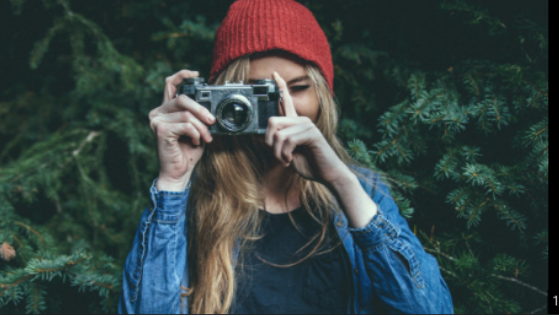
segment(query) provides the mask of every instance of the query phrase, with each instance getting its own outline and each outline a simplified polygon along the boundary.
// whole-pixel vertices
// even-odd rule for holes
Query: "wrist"
[[[330,189],[334,191],[335,193],[339,193],[343,191],[345,189],[347,189],[351,187],[355,187],[356,185],[360,187],[360,184],[358,179],[356,175],[354,174],[346,167],[342,173],[333,181],[329,183],[329,185]]]
[[[183,177],[179,178],[175,178],[164,176],[160,174],[156,184],[156,187],[158,191],[180,192],[185,190],[189,184],[191,173],[186,173]]]
[[[378,207],[361,185],[361,184],[357,176],[350,171],[349,174],[339,177],[336,181],[331,183],[331,190],[336,197],[349,222],[349,226],[352,228],[363,228],[369,223],[378,212]]]

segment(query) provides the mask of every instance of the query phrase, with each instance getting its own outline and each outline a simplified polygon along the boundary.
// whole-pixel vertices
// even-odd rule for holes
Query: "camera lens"
[[[222,128],[231,133],[240,133],[249,126],[252,121],[253,111],[251,102],[243,95],[239,94],[233,94],[224,98],[216,109],[216,115],[217,121]]]
[[[240,104],[235,102],[236,103],[230,103],[225,106],[222,113],[224,119],[228,121],[231,125],[239,126],[244,124],[248,116],[248,110],[244,106]]]

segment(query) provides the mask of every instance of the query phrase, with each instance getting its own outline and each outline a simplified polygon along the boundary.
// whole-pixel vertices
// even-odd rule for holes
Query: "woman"
[[[453,313],[452,301],[435,259],[426,253],[401,216],[387,188],[375,173],[360,167],[350,159],[336,137],[337,114],[333,96],[333,64],[327,40],[310,11],[293,0],[239,0],[234,3],[217,32],[210,81],[215,84],[272,78],[283,92],[279,117],[270,118],[265,136],[211,136],[207,127],[216,121],[209,111],[186,96],[176,97],[177,88],[185,79],[199,76],[198,72],[184,70],[166,79],[163,104],[150,112],[150,123],[157,140],[160,173],[150,191],[152,204],[144,213],[124,269],[123,293],[118,307],[121,313],[433,313]]]

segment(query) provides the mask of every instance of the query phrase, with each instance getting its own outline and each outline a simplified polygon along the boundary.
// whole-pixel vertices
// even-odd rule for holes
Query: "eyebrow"
[[[294,84],[294,83],[306,80],[308,80],[311,78],[307,75],[303,76],[301,76],[293,79],[286,83],[289,85]]]
[[[310,78],[310,77],[311,76],[305,75],[293,79],[288,82],[287,81],[287,85],[291,85],[298,82],[311,79]],[[249,79],[249,83],[254,83],[258,80],[256,79]]]

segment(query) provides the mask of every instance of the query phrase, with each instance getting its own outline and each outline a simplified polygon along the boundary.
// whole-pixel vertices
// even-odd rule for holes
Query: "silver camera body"
[[[220,135],[265,134],[269,118],[273,116],[279,116],[279,104],[281,100],[281,92],[273,80],[270,79],[260,80],[251,85],[246,85],[242,82],[238,83],[227,83],[221,86],[213,86],[205,84],[203,78],[190,78],[185,81],[185,85],[180,88],[180,93],[186,95],[209,110],[216,118],[216,123],[209,127],[209,132],[213,135]]]

